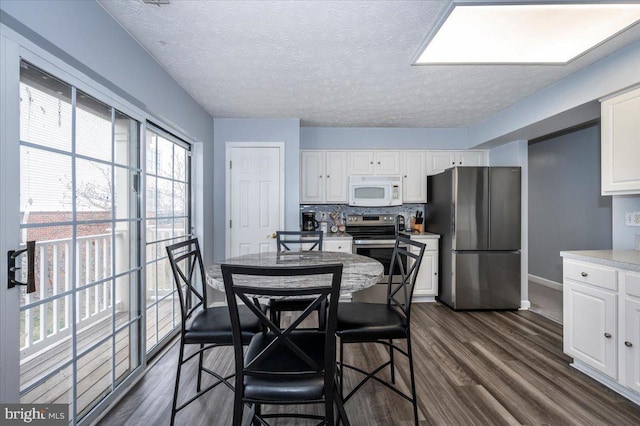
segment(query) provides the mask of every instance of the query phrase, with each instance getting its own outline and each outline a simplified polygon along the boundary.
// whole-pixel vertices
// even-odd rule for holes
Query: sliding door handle
[[[12,288],[16,286],[27,286],[27,293],[32,293],[36,291],[35,282],[35,249],[36,241],[27,241],[26,248],[21,250],[11,250],[7,252],[8,268],[8,288]],[[27,253],[27,282],[25,283],[16,280],[16,272],[21,268],[16,266],[16,259],[25,252]]]

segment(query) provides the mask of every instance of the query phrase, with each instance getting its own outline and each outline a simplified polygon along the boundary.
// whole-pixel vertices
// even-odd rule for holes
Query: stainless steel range
[[[371,215],[347,215],[346,232],[353,236],[353,253],[370,257],[380,262],[384,267],[384,274],[379,284],[353,295],[354,301],[382,303],[386,303],[388,275],[392,259],[393,250],[398,229],[398,215],[392,214],[375,214]],[[403,263],[406,269],[406,258]]]

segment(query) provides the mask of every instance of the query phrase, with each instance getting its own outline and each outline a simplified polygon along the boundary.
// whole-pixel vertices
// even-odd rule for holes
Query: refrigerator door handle
[[[451,231],[452,235],[455,235],[455,203],[452,203],[451,212]],[[454,239],[455,241],[455,236]]]

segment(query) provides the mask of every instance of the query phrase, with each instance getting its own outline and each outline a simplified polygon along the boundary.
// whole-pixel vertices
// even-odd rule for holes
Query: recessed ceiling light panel
[[[425,48],[414,63],[419,64],[466,64],[470,63],[497,64],[517,63],[522,64],[565,64],[625,29],[640,21],[640,3],[606,4],[580,4],[576,3],[558,4],[456,4],[444,22],[429,39]]]

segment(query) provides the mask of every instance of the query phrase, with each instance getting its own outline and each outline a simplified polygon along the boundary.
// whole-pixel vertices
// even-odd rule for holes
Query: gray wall
[[[613,249],[634,249],[636,235],[640,236],[640,227],[630,227],[625,225],[625,212],[636,212],[640,211],[640,195],[631,195],[627,196],[612,196],[613,233]]]
[[[225,158],[225,148],[226,142],[285,142],[285,229],[299,229],[299,207],[300,163],[299,159],[300,141],[300,121],[296,119],[247,119],[217,118],[213,120],[214,126],[214,178],[212,186],[214,201],[213,215],[215,219],[214,226],[214,255],[216,260],[223,260],[225,256],[225,227],[226,223],[225,212],[226,193]]]
[[[612,249],[612,206],[611,197],[600,195],[600,126],[596,125],[557,137],[529,145],[529,273],[562,284],[562,262],[558,252],[567,250]]]
[[[434,149],[467,149],[467,129],[437,129],[415,128],[358,128],[336,127],[302,127],[300,131],[300,149],[307,149]]]

